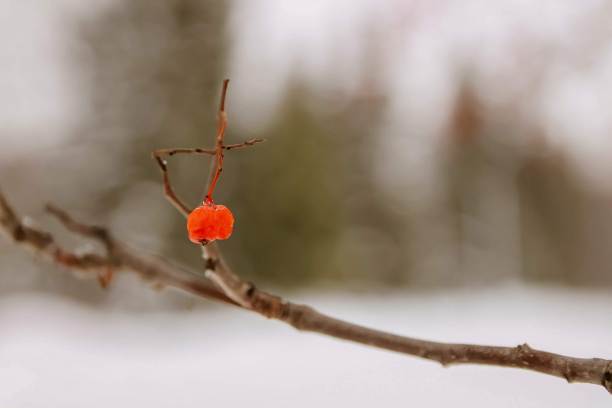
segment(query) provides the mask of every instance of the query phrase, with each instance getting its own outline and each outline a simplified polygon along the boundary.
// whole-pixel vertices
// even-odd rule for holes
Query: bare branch
[[[133,272],[159,286],[172,286],[199,296],[232,304],[236,304],[221,292],[200,273],[191,272],[173,265],[161,258],[151,255],[144,255],[142,251],[132,249],[124,243],[113,238],[107,230],[101,227],[89,225],[76,221],[65,212],[56,207],[48,206],[49,210],[68,230],[85,237],[97,240],[107,248],[107,255],[102,255],[91,253],[78,255],[62,248],[57,244],[53,236],[46,231],[24,226],[0,190],[0,230],[15,242],[24,247],[28,248],[54,262],[73,270],[87,273],[92,272],[91,278],[106,278],[109,270],[124,270]]]
[[[521,368],[563,378],[569,382],[586,383],[601,385],[612,393],[612,361],[598,358],[577,358],[536,350],[525,344],[514,347],[489,346],[435,342],[397,335],[357,325],[325,315],[308,306],[288,302],[279,297],[256,289],[254,285],[240,280],[227,266],[220,257],[218,247],[214,243],[208,246],[210,256],[206,264],[208,273],[220,290],[201,275],[178,268],[161,258],[141,255],[142,251],[130,249],[101,227],[87,225],[74,220],[66,213],[54,207],[53,213],[72,231],[88,238],[98,239],[113,250],[107,257],[91,254],[80,256],[61,250],[69,258],[74,256],[74,262],[66,262],[64,258],[55,256],[59,248],[49,233],[23,225],[0,191],[0,228],[18,244],[30,247],[44,254],[51,260],[76,270],[86,270],[110,267],[133,272],[153,283],[177,288],[202,297],[240,306],[269,318],[280,320],[302,331],[309,331],[439,362],[443,365],[466,364],[482,364],[495,366]]]
[[[566,379],[569,382],[589,383],[603,386],[607,391],[612,393],[612,360],[597,358],[590,359],[570,357],[534,349],[525,344],[514,347],[488,346],[437,342],[402,336],[365,327],[327,316],[306,305],[294,304],[272,294],[259,290],[251,283],[244,281],[228,267],[216,242],[201,246],[205,263],[205,276],[175,267],[162,258],[142,255],[142,251],[134,250],[117,240],[104,228],[80,223],[58,208],[51,206],[46,207],[67,229],[77,234],[100,241],[108,252],[104,257],[97,254],[75,255],[58,246],[51,235],[44,231],[23,225],[0,191],[0,226],[15,242],[33,249],[47,256],[51,260],[76,270],[110,271],[117,269],[131,271],[158,285],[171,286],[199,296],[239,306],[269,318],[283,321],[299,330],[315,332],[346,340],[439,362],[443,365],[460,364],[479,364],[526,369]],[[207,152],[199,148],[201,154],[214,154],[208,191],[205,199],[212,201],[212,193],[222,170],[224,150],[249,146],[256,143],[255,139],[236,145],[223,145],[227,121],[225,102],[228,83],[226,79],[222,91],[215,149]],[[175,194],[170,184],[164,155],[193,152],[194,149],[166,149],[152,152],[162,172],[165,196],[186,217],[190,211]],[[101,275],[97,273],[101,283],[112,275]]]
[[[152,155],[159,167],[162,173],[164,193],[165,196],[168,200],[184,217],[187,217],[191,211],[187,205],[177,196],[172,187],[169,178],[167,163],[155,150]]]
[[[226,263],[216,242],[201,245],[205,265],[206,275],[227,297],[244,308],[274,319],[281,320],[300,330],[317,332],[331,336],[436,361],[444,365],[468,363],[523,368],[563,378],[570,382],[584,382],[602,385],[612,394],[612,361],[601,359],[584,359],[569,357],[533,349],[526,344],[515,347],[482,346],[478,345],[443,343],[423,340],[396,335],[356,325],[321,314],[309,306],[292,304],[279,297],[259,290],[251,283],[243,281]],[[225,108],[228,80],[224,80],[219,111],[214,163],[211,167],[209,188],[205,200],[212,203],[212,194],[221,172],[224,158],[223,151],[225,130],[227,126],[227,117]]]

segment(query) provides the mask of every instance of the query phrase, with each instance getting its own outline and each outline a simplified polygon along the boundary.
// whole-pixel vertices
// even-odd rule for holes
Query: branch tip
[[[219,108],[219,112],[224,112],[225,110],[225,102],[230,79],[224,79],[223,81],[221,95]]]

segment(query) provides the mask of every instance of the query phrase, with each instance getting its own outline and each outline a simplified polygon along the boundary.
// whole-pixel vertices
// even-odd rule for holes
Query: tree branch
[[[569,382],[589,383],[603,386],[608,392],[612,393],[612,361],[599,358],[588,359],[571,357],[534,349],[526,344],[513,347],[488,346],[437,342],[402,336],[365,327],[324,315],[309,306],[291,303],[278,296],[259,290],[251,283],[243,281],[226,263],[216,242],[201,246],[202,255],[205,260],[205,276],[172,266],[169,262],[157,257],[141,255],[142,251],[132,249],[116,239],[104,228],[80,223],[57,207],[47,206],[47,210],[61,222],[69,231],[102,243],[106,251],[104,256],[94,253],[78,255],[62,249],[48,232],[23,225],[0,191],[0,226],[14,241],[37,251],[59,264],[76,270],[97,272],[103,287],[110,279],[110,271],[117,269],[131,271],[158,285],[171,286],[199,296],[235,305],[272,319],[283,321],[299,330],[315,332],[350,341],[435,361],[445,366],[455,364],[479,364],[526,369],[566,379]],[[221,173],[225,150],[250,146],[261,140],[255,139],[234,145],[224,145],[224,136],[227,123],[225,104],[228,80],[224,80],[219,109],[215,149],[161,149],[152,153],[162,173],[165,196],[185,218],[191,210],[175,195],[169,180],[166,162],[163,157],[179,153],[190,153],[214,155],[205,201],[212,201],[212,193]]]
[[[240,280],[223,261],[215,243],[208,245],[207,271],[215,271],[210,275],[215,285],[201,275],[176,267],[159,257],[141,255],[142,251],[132,249],[116,239],[104,228],[80,223],[58,208],[52,206],[50,210],[67,229],[77,234],[100,241],[108,250],[105,256],[95,254],[77,255],[60,248],[51,235],[44,231],[23,225],[15,212],[0,191],[0,228],[15,242],[38,252],[51,260],[69,268],[87,272],[109,267],[136,273],[148,281],[165,286],[171,286],[198,296],[240,306],[269,318],[280,320],[302,331],[309,331],[375,347],[436,361],[445,366],[457,364],[480,364],[496,366],[521,368],[563,378],[570,382],[599,384],[612,393],[612,361],[599,358],[588,359],[571,357],[534,349],[525,344],[514,347],[506,347],[434,342],[397,335],[357,325],[325,315],[306,305],[294,304],[274,295],[256,289],[254,285]]]
[[[61,222],[68,230],[84,237],[98,240],[106,249],[107,254],[101,255],[94,253],[76,254],[62,248],[51,234],[43,230],[26,226],[21,221],[0,190],[0,229],[15,242],[25,248],[29,249],[51,261],[75,271],[84,272],[84,276],[98,277],[100,273],[106,274],[110,270],[123,270],[135,273],[158,286],[171,286],[199,296],[232,304],[236,304],[221,292],[207,279],[202,275],[174,266],[164,259],[151,255],[143,255],[143,251],[135,250],[112,236],[105,228],[81,223],[76,221],[65,212],[56,207],[48,205],[47,210]]]

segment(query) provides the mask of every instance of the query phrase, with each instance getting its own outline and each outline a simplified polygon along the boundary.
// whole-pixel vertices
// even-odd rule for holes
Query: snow
[[[475,366],[444,368],[427,361],[307,333],[300,333],[282,324],[231,308],[198,304],[194,308],[168,311],[132,311],[112,303],[94,309],[64,298],[38,294],[20,294],[0,299],[0,406],[13,407],[107,407],[138,406],[149,407],[258,406],[277,407],[350,406],[355,407],[415,405],[421,407],[456,406],[535,407],[610,406],[610,396],[599,386],[577,384],[569,385],[560,379],[520,370]],[[424,293],[398,292],[367,295],[342,293],[300,294],[292,296],[339,317],[404,334],[440,340],[515,345],[526,341],[534,347],[584,357],[611,357],[612,333],[608,311],[612,309],[612,298],[605,292],[508,286],[492,289]]]

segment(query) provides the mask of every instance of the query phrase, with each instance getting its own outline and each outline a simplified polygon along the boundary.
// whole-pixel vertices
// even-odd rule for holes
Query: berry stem
[[[225,102],[229,83],[229,79],[225,79],[223,82],[218,115],[218,122],[216,138],[214,164],[214,171],[204,200],[204,204],[211,205],[213,204],[213,193],[223,169],[224,149],[224,139],[227,122],[227,116],[225,110]]]

